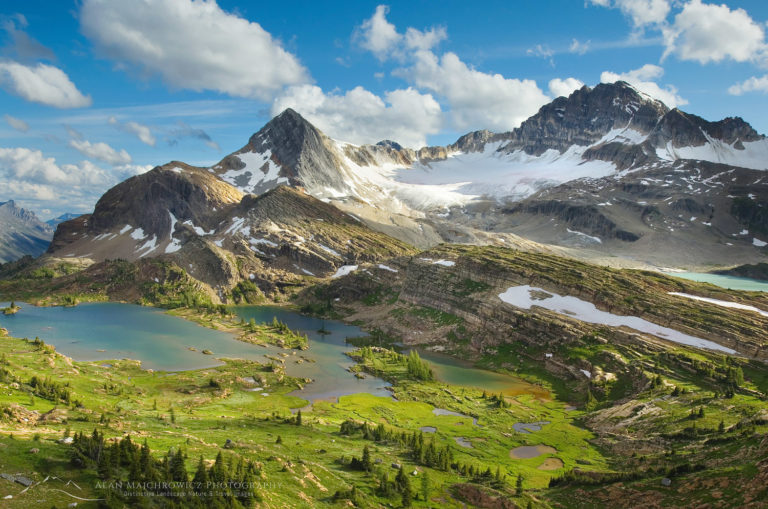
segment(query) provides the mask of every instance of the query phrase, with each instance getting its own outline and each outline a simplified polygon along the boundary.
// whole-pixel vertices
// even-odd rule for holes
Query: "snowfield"
[[[523,309],[529,309],[533,306],[538,306],[585,322],[616,327],[624,326],[668,340],[687,345],[735,354],[736,351],[707,340],[691,336],[670,328],[664,327],[634,316],[615,315],[598,309],[590,302],[570,296],[562,296],[528,285],[510,287],[498,296],[504,302]],[[537,295],[534,299],[532,293],[547,295],[542,298]]]

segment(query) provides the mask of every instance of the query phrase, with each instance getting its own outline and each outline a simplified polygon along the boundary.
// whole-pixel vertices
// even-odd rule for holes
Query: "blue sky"
[[[624,79],[671,105],[712,120],[740,115],[762,133],[768,132],[768,2],[758,0],[711,3],[704,0],[599,0],[446,2],[248,2],[229,0],[82,0],[76,1],[4,0],[0,14],[0,201],[12,199],[48,217],[64,212],[88,212],[105,189],[124,179],[174,159],[205,166],[246,144],[248,137],[284,107],[292,106],[332,137],[356,143],[371,143],[388,137],[408,146],[449,143],[468,131],[485,128],[497,131],[511,130],[552,98],[581,86]]]

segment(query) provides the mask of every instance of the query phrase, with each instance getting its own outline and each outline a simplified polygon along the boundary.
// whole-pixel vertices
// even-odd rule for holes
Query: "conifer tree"
[[[431,490],[430,481],[429,476],[427,471],[424,471],[421,477],[420,481],[421,487],[420,485],[422,498],[425,502],[429,500],[429,494]]]
[[[171,479],[176,482],[188,482],[188,475],[186,469],[183,455],[181,449],[177,449],[176,453],[171,456],[169,463],[169,467]]]
[[[198,465],[193,479],[194,487],[196,489],[204,489],[209,480],[207,470],[205,466],[202,454],[199,459]]]
[[[366,445],[363,450],[362,457],[362,461],[363,469],[367,472],[371,472],[373,469],[373,460],[372,460],[369,447]]]

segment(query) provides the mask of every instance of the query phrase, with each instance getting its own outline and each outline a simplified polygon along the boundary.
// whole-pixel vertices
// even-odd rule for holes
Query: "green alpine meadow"
[[[5,0],[0,12],[0,509],[466,509],[768,509],[768,137],[768,3],[755,0],[555,0],[544,2],[245,2],[241,0]]]

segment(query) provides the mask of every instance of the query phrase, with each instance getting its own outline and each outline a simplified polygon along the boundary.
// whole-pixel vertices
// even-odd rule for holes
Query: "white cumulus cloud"
[[[761,77],[752,77],[742,82],[729,87],[728,93],[732,95],[740,95],[751,92],[760,92],[768,94],[768,74]]]
[[[115,126],[119,130],[133,134],[138,137],[138,139],[147,145],[152,146],[156,146],[156,137],[152,134],[151,130],[148,126],[132,121],[121,123],[115,116],[111,116],[108,121],[111,125]]]
[[[659,25],[664,23],[671,9],[670,2],[667,0],[589,0],[591,4],[608,8],[617,8],[631,20],[635,28],[641,28],[650,25]]]
[[[284,49],[282,45],[258,24],[221,9],[214,0],[136,0],[128,2],[118,2],[107,0],[83,0],[80,10],[80,20],[83,33],[90,39],[99,52],[121,63],[134,65],[150,74],[158,74],[170,87],[196,90],[214,90],[234,96],[271,100],[284,86],[305,83],[309,80],[307,72],[295,56]]]
[[[85,156],[103,161],[113,165],[130,163],[132,160],[131,156],[122,148],[119,152],[107,144],[102,142],[92,143],[86,140],[80,140],[74,139],[69,141],[69,146],[76,149]]]
[[[82,94],[62,70],[54,66],[40,63],[33,65],[27,65],[10,61],[0,62],[0,82],[8,91],[29,101],[59,108],[73,108],[89,106],[93,103],[91,98]]]
[[[450,107],[450,113],[453,125],[458,129],[477,128],[485,128],[495,130],[507,130],[519,126],[521,122],[536,112],[549,99],[533,80],[506,78],[500,74],[489,74],[471,68],[454,53],[448,52],[439,57],[431,51],[417,51],[414,55],[414,63],[409,67],[397,70],[395,74],[409,80],[417,86],[431,91],[447,100]]]
[[[396,27],[386,19],[386,15],[389,11],[389,7],[385,5],[378,5],[372,17],[364,21],[361,26],[357,29],[355,36],[361,47],[370,51],[380,60],[385,60],[391,56],[390,52],[396,49],[400,43],[403,36],[397,32]]]
[[[410,27],[406,29],[405,38],[405,44],[408,49],[423,50],[429,50],[431,49],[447,38],[447,30],[443,27],[433,27],[428,30],[423,31]]]
[[[127,164],[115,166],[110,170],[105,170],[87,159],[75,164],[58,164],[54,158],[46,156],[39,150],[22,147],[8,148],[0,147],[0,199],[14,199],[25,206],[38,210],[46,208],[60,213],[91,210],[96,201],[108,188],[129,177],[148,171],[152,166],[135,165]]]
[[[730,59],[739,62],[758,60],[766,58],[766,46],[763,26],[752,19],[746,11],[740,8],[732,10],[726,5],[705,4],[698,0],[692,0],[685,4],[681,12],[676,15],[673,24],[663,30],[665,48],[663,59],[672,53],[682,60],[690,60],[705,64]]]
[[[390,23],[385,17],[389,12],[389,7],[385,5],[379,5],[372,16],[355,29],[353,38],[360,47],[371,52],[382,62],[389,59],[403,60],[409,51],[418,50],[430,50],[448,37],[446,28],[438,26],[422,31],[412,27],[408,27],[404,34],[398,32],[394,24]]]
[[[440,106],[430,94],[422,94],[412,88],[402,89],[386,92],[382,98],[359,86],[342,94],[338,93],[326,93],[319,87],[312,85],[303,85],[288,88],[286,93],[274,100],[271,114],[276,115],[288,107],[292,108],[321,130],[333,138],[358,144],[373,143],[385,139],[391,139],[407,147],[418,148],[426,145],[426,136],[437,133],[440,129],[442,121],[442,114]]]
[[[550,80],[548,86],[550,93],[553,97],[558,97],[562,96],[567,97],[573,92],[583,87],[584,83],[576,78],[571,77],[564,79],[557,78]]]
[[[394,59],[403,63],[403,67],[395,69],[392,74],[405,80],[414,87],[426,92],[430,102],[435,100],[431,94],[435,94],[448,109],[450,123],[455,129],[482,128],[497,130],[506,130],[516,127],[550,99],[533,80],[507,78],[499,74],[482,72],[469,66],[454,53],[448,52],[438,55],[433,49],[448,36],[444,27],[432,27],[422,31],[408,26],[402,34],[386,17],[389,10],[387,6],[379,5],[371,18],[365,21],[355,32],[355,38],[362,48],[369,50],[380,60]],[[551,51],[543,45],[532,50],[532,54],[551,58]],[[443,117],[435,110],[434,119]]]
[[[69,177],[56,163],[54,158],[46,158],[41,151],[24,148],[0,148],[0,171],[7,177],[15,178],[21,181],[26,181],[39,184],[58,184],[70,181]]]
[[[28,123],[21,119],[12,116],[8,114],[4,114],[4,118],[7,123],[14,129],[22,132],[26,132],[30,129]]]
[[[617,81],[624,81],[634,86],[637,90],[665,103],[668,107],[673,108],[686,104],[689,102],[680,96],[676,87],[672,85],[661,86],[655,81],[663,76],[664,72],[663,68],[659,66],[651,64],[646,64],[640,68],[623,73],[618,73],[606,71],[601,74],[600,81],[604,83],[613,83]]]

